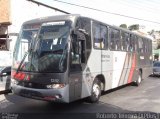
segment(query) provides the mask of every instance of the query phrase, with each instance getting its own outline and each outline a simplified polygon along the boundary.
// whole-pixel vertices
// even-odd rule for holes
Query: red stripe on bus
[[[133,75],[135,68],[136,64],[136,60],[135,53],[132,61],[134,62],[132,62],[132,66],[130,70],[128,81],[128,83],[131,83],[132,81]]]
[[[118,86],[121,85],[121,81],[124,80],[126,79],[124,78],[123,80],[122,75],[127,72],[124,71],[127,59],[127,55],[129,54],[125,54],[125,59],[123,64],[123,68],[121,74],[119,81]]]

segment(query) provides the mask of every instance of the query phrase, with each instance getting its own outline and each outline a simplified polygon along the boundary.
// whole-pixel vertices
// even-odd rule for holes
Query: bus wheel
[[[91,96],[89,98],[89,102],[93,103],[98,102],[101,95],[101,82],[97,79],[95,79],[93,83],[91,94]]]
[[[143,73],[139,72],[138,78],[135,83],[137,87],[138,86],[139,86],[142,80],[142,74]]]

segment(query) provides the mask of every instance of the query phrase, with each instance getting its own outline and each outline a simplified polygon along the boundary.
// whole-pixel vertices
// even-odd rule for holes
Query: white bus
[[[80,99],[88,97],[91,102],[97,102],[101,96],[101,92],[111,89],[133,82],[139,85],[141,81],[151,74],[152,70],[152,41],[135,33],[123,29],[118,27],[112,26],[90,18],[83,17],[79,15],[74,15],[70,14],[70,15],[55,16],[36,19],[28,21],[23,24],[18,38],[15,47],[13,58],[12,73],[11,72],[12,89],[13,93],[22,96],[35,99],[57,102],[64,102],[68,103]],[[22,47],[24,39],[29,41],[24,43],[28,43],[27,49]]]

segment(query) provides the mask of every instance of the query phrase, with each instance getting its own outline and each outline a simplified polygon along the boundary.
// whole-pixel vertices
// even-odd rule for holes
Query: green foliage
[[[126,24],[122,24],[118,27],[125,28],[127,29],[127,25]]]
[[[127,28],[130,30],[139,30],[139,24],[135,24],[130,26]]]

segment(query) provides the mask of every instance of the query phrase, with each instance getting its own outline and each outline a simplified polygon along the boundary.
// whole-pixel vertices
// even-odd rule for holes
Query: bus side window
[[[136,36],[134,37],[135,41],[135,52],[138,52],[138,37]]]
[[[147,51],[149,54],[150,48],[149,50],[150,45],[149,47],[150,43],[148,39],[146,39],[147,41]]]
[[[144,42],[143,46],[144,50],[143,48],[144,52],[147,52],[147,39],[143,39],[143,44]]]
[[[110,48],[111,50],[115,50],[115,46],[114,37],[114,33],[112,29],[110,28],[109,32],[110,44]]]
[[[122,31],[121,36],[122,34],[122,50],[125,51],[129,51],[129,44],[130,46],[129,38],[129,34],[125,32]]]
[[[121,33],[122,44],[121,48],[123,52],[124,51],[126,50],[125,39],[125,34],[122,30]]]
[[[131,34],[130,37],[130,51],[133,52],[135,51],[135,36]]]
[[[139,53],[143,53],[143,42],[142,38],[139,37],[138,40],[139,52]]]
[[[110,28],[109,39],[110,37],[110,49],[113,50],[120,50],[121,46],[120,37],[120,31],[116,29]]]
[[[98,24],[93,22],[93,30],[92,28],[93,34],[94,48],[99,49],[107,49],[108,47],[108,39],[107,35],[108,37],[107,32],[107,27],[104,25]]]
[[[129,34],[126,34],[126,40],[125,38],[126,42],[126,51],[130,51],[130,43]]]
[[[102,25],[101,26],[100,32],[101,42],[101,48],[103,49],[107,49],[108,47],[108,40],[107,35],[108,37],[107,32],[107,27]]]
[[[102,40],[100,36],[100,24],[93,23],[93,38],[94,44],[94,48],[99,48],[97,49],[101,48],[101,42]]]
[[[113,34],[112,29],[109,29],[109,34],[110,44],[109,45],[111,50],[114,50],[114,45],[115,47],[114,42],[114,32]]]
[[[120,33],[120,31],[119,30],[115,30],[115,38],[116,46],[116,50],[120,50],[121,48]]]

